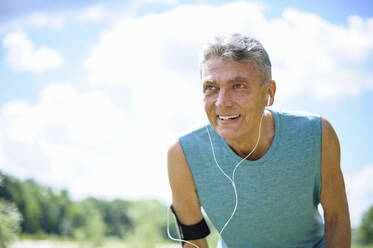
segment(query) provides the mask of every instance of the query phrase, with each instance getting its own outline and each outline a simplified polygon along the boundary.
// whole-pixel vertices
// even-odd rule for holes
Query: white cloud
[[[16,31],[5,36],[3,43],[4,47],[8,49],[5,58],[6,62],[15,70],[20,71],[30,71],[34,73],[40,73],[47,70],[59,68],[63,64],[63,59],[61,55],[56,51],[52,49],[45,46],[41,46],[36,49],[35,45],[28,37],[24,32],[20,31]]]
[[[373,206],[373,180],[372,182],[373,174],[373,165],[364,166],[360,171],[353,174],[345,176],[345,181],[347,192],[351,221],[352,226],[356,227],[359,226],[361,218],[364,212],[366,212],[369,208]]]
[[[9,22],[0,23],[0,37],[16,30],[33,30],[39,31],[43,29],[48,29],[54,31],[56,31],[65,27],[69,20],[72,20],[72,13],[65,12],[63,13],[55,13],[53,14],[41,12],[36,12],[29,15],[20,17],[13,20]]]
[[[268,45],[268,49],[273,61],[273,73],[279,84],[279,89],[283,97],[294,96],[298,94],[309,94],[318,99],[337,99],[343,96],[357,96],[363,89],[373,89],[373,81],[371,77],[356,69],[364,65],[364,61],[373,56],[373,19],[364,20],[357,16],[349,18],[349,26],[345,27],[332,24],[314,14],[300,12],[294,9],[288,9],[283,12],[282,18],[272,20],[267,22],[259,36],[263,39],[264,45]]]
[[[194,122],[180,112],[168,112],[167,106],[170,101],[174,103],[185,100],[186,96],[175,95],[167,99],[160,98],[156,101],[137,102],[146,99],[151,99],[160,89],[150,86],[146,91],[134,91],[134,106],[129,113],[123,113],[111,100],[107,95],[99,91],[79,93],[70,86],[59,84],[49,84],[42,92],[36,104],[30,104],[23,101],[15,101],[7,104],[0,110],[0,154],[4,155],[0,162],[0,169],[22,178],[31,177],[45,184],[61,187],[67,187],[74,197],[80,197],[91,195],[106,197],[124,197],[128,199],[149,198],[156,198],[167,201],[170,196],[166,168],[166,155],[168,146],[186,126]],[[182,120],[186,124],[176,127],[167,122],[171,120]],[[181,94],[189,91],[188,87],[179,88]],[[198,108],[194,104],[188,104],[192,108]],[[167,88],[174,85],[166,84]]]
[[[78,21],[85,22],[92,21],[97,22],[102,21],[105,17],[105,12],[103,6],[99,5],[97,5],[92,7],[91,7],[81,12],[78,16]]]
[[[178,0],[141,0],[136,2],[140,2],[142,4],[150,4],[148,3],[154,4],[156,3],[172,5],[176,4],[180,1]]]
[[[13,101],[3,106],[0,112],[0,152],[3,156],[0,162],[0,169],[21,177],[32,177],[41,182],[62,187],[72,187],[79,183],[81,187],[73,188],[73,195],[86,195],[92,193],[102,193],[109,188],[113,191],[118,185],[111,184],[109,175],[122,171],[122,181],[127,179],[125,163],[126,149],[131,146],[126,142],[128,124],[123,113],[114,105],[109,97],[100,91],[95,91],[84,93],[79,93],[70,86],[65,84],[52,83],[43,90],[36,104],[32,104],[22,101]],[[90,183],[95,180],[95,185]]]
[[[314,14],[306,13],[293,9],[286,9],[281,18],[270,20],[264,16],[265,6],[256,3],[238,2],[215,7],[204,5],[193,6],[189,5],[181,6],[167,12],[123,20],[114,24],[112,28],[102,33],[99,43],[92,47],[92,53],[84,62],[85,68],[89,71],[92,81],[97,82],[119,84],[130,84],[138,81],[138,75],[147,80],[155,79],[159,82],[157,75],[173,70],[182,77],[187,77],[197,83],[197,54],[204,40],[214,34],[238,32],[249,34],[261,40],[269,52],[272,61],[274,78],[278,83],[278,95],[280,100],[301,94],[324,100],[357,95],[364,89],[373,89],[373,82],[370,72],[355,69],[363,67],[365,61],[373,56],[373,18],[364,20],[357,16],[350,17],[348,27],[333,24]]]
[[[189,93],[194,88],[184,86],[178,88],[180,93],[164,99],[161,94],[156,101],[153,96],[165,90],[151,85],[131,91],[131,96],[134,100],[128,113],[124,113],[115,105],[109,96],[100,91],[80,93],[70,86],[61,84],[51,84],[41,91],[40,97],[34,105],[23,101],[14,101],[4,105],[0,112],[0,152],[3,156],[0,160],[0,168],[6,172],[21,178],[31,177],[42,183],[59,187],[66,187],[74,197],[83,197],[89,195],[104,197],[123,197],[128,199],[149,198],[156,198],[166,201],[170,201],[170,195],[166,169],[166,156],[168,145],[187,127],[197,123],[184,114],[187,108],[198,108],[199,101],[195,101],[186,105],[185,109],[173,108],[171,112],[168,107],[170,102],[175,103],[187,101]],[[168,89],[176,85],[167,82],[164,87]],[[174,125],[178,121],[182,121],[185,125]],[[167,80],[173,81],[169,74]]]
[[[38,13],[34,13],[29,17],[25,19],[24,20],[24,25],[34,28],[44,28],[49,27],[55,29],[62,28],[65,24],[65,19],[61,16],[51,16],[44,14]]]

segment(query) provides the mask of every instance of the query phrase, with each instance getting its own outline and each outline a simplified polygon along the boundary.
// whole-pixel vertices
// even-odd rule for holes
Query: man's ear
[[[268,88],[268,95],[267,106],[269,106],[273,105],[275,95],[276,91],[276,82],[273,80],[272,79],[269,83]]]

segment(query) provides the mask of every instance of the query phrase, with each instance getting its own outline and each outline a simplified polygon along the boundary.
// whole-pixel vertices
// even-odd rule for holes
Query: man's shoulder
[[[180,135],[179,141],[181,140],[198,139],[203,138],[201,137],[206,137],[207,129],[208,127],[209,129],[209,124],[205,125],[189,130],[185,132]]]
[[[195,156],[199,157],[199,151],[203,150],[204,145],[208,144],[206,142],[207,132],[208,124],[200,127],[187,131],[179,137],[177,141],[170,146],[168,150],[169,171],[184,171],[188,166],[187,160]]]
[[[295,111],[290,110],[286,111],[272,111],[278,119],[276,123],[278,123],[281,130],[281,132],[285,132],[296,133],[300,134],[301,132],[320,133],[321,131],[321,117],[320,115],[304,111]]]
[[[274,110],[279,116],[283,118],[294,119],[306,119],[310,120],[319,119],[321,118],[321,116],[317,114],[305,111],[295,110],[290,110],[284,111]]]
[[[212,134],[213,130],[210,125],[205,125],[190,130],[179,136],[178,141],[184,153],[191,154],[195,154],[204,149],[208,146],[210,145],[209,140],[208,132]]]
[[[276,114],[278,119],[281,124],[290,125],[294,124],[295,125],[308,125],[306,124],[315,125],[320,125],[321,127],[321,116],[317,114],[305,111],[293,110],[282,111],[276,110],[272,110],[272,113]]]

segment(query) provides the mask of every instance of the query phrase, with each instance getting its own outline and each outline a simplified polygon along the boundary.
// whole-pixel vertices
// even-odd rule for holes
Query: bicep
[[[324,217],[326,222],[339,220],[339,219],[348,217],[348,207],[345,190],[345,186],[342,172],[340,166],[340,147],[338,138],[332,126],[326,119],[322,119],[322,183],[320,201],[324,210]]]

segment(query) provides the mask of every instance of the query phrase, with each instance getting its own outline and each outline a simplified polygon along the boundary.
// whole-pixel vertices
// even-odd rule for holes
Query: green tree
[[[81,202],[81,207],[84,208],[84,218],[83,225],[76,229],[74,233],[75,238],[81,241],[89,244],[96,247],[100,246],[103,242],[106,229],[107,228],[102,216],[99,211],[92,203],[91,199],[86,199]]]
[[[40,224],[42,215],[42,211],[41,207],[40,202],[41,195],[39,186],[35,182],[31,180],[24,181],[24,182],[2,174],[0,172],[0,175],[3,179],[3,183],[0,189],[0,197],[8,202],[12,202],[16,205],[18,210],[22,216],[22,220],[21,224],[22,232],[33,233],[40,232],[41,230]]]
[[[131,247],[136,248],[154,247],[155,244],[168,240],[166,231],[167,221],[166,215],[167,209],[164,205],[157,201],[140,201],[132,202],[118,199],[110,201],[101,200],[91,197],[85,199],[81,201],[71,201],[67,191],[55,191],[48,187],[41,186],[35,182],[31,180],[22,181],[0,173],[0,177],[4,178],[3,183],[3,187],[0,187],[0,200],[5,201],[1,203],[2,211],[2,216],[10,216],[10,213],[15,212],[12,216],[17,216],[16,211],[12,211],[17,207],[23,220],[21,223],[21,232],[34,235],[45,235],[50,234],[63,236],[77,239],[90,246],[98,246],[102,244],[105,236],[115,236],[126,240],[131,243]],[[14,218],[18,220],[18,228],[10,229],[12,233],[19,229],[19,225],[21,218]],[[0,219],[1,225],[0,232],[5,232],[3,228],[5,221]],[[173,224],[171,227],[171,233],[176,234]],[[5,240],[2,233],[0,233],[0,239]],[[9,204],[11,201],[13,205]]]
[[[82,205],[78,202],[73,202],[67,206],[65,213],[62,220],[61,219],[60,227],[61,235],[67,236],[73,238],[75,235],[75,230],[81,227],[85,224],[86,220],[86,215],[85,210]]]
[[[42,214],[41,201],[42,197],[39,186],[32,180],[26,180],[22,185],[22,189],[24,204],[24,211],[22,214],[24,219],[23,226],[23,231],[29,233],[35,233],[42,232],[41,225],[42,218]]]
[[[130,203],[130,202],[118,199],[117,199],[110,202],[110,210],[108,213],[107,219],[104,220],[107,224],[109,228],[108,233],[108,235],[112,236],[116,236],[121,238],[125,238],[130,231],[133,230],[133,224],[129,215]]]
[[[359,228],[359,233],[362,241],[367,244],[373,244],[373,205],[367,212],[363,215],[361,224]]]
[[[109,202],[91,197],[90,197],[85,200],[88,202],[98,210],[103,218],[105,223],[107,227],[106,232],[106,236],[113,236],[121,238],[124,238],[128,233],[133,228],[131,219],[128,212],[130,208],[131,204],[130,202],[118,199]]]
[[[20,232],[20,228],[21,216],[14,204],[8,202],[2,199],[0,199],[0,248],[4,248],[7,247],[7,244],[16,238],[18,233]],[[2,178],[0,174],[0,190],[1,188],[1,182]]]
[[[69,198],[66,189],[60,192],[54,193],[52,189],[48,188],[41,198],[42,213],[41,224],[42,229],[47,233],[52,234],[61,235],[65,231],[62,226],[66,217],[68,213],[69,206],[72,204]]]
[[[128,236],[126,240],[130,243],[132,248],[149,248],[154,247],[158,243],[164,242],[166,238],[167,217],[167,209],[164,205],[159,202],[155,200],[149,201],[136,201],[132,203],[129,210],[129,214],[134,223],[134,227]]]

